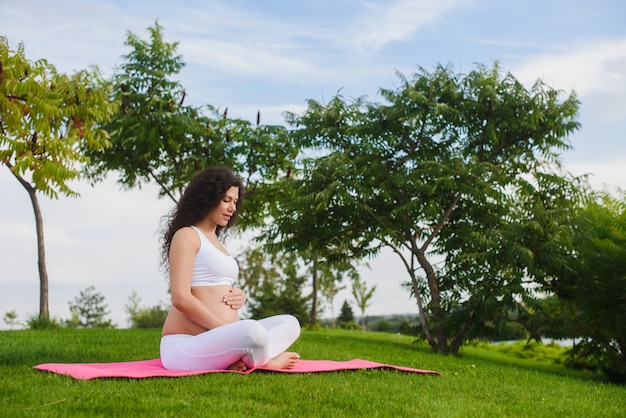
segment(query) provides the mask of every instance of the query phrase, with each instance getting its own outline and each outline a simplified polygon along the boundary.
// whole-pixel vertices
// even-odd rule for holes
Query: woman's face
[[[215,224],[223,227],[227,225],[230,219],[236,210],[236,204],[239,199],[239,190],[237,186],[232,186],[227,191],[219,203],[208,215],[210,221]]]

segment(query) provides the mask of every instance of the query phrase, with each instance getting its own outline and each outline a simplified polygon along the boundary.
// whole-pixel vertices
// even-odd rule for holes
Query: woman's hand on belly
[[[231,309],[236,310],[240,309],[245,304],[246,300],[246,296],[241,289],[236,288],[228,289],[228,293],[224,295],[222,299],[224,303],[230,307]]]
[[[202,302],[204,306],[221,319],[228,323],[236,321],[239,319],[237,309],[227,303],[227,300],[231,302],[231,295],[230,291],[234,289],[227,285],[221,286],[216,286],[196,287],[192,288],[192,293],[196,298]],[[238,304],[240,302],[241,298],[240,297],[236,299]],[[223,296],[228,295],[226,299]],[[244,293],[240,291],[242,295]]]
[[[202,287],[195,287],[191,289],[192,295],[204,305],[215,316],[223,323],[231,323],[239,320],[238,311],[225,303],[223,297],[232,289],[229,285],[220,286]],[[162,335],[177,334],[183,334],[196,335],[208,330],[192,320],[173,306],[172,307],[164,323]]]

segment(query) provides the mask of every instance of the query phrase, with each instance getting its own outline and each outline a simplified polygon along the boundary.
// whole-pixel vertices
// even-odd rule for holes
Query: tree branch
[[[443,228],[449,219],[452,213],[459,201],[461,197],[461,193],[459,191],[454,197],[442,215],[438,223],[433,229],[433,231],[425,241],[420,250],[421,252],[425,252],[427,248],[436,237]]]
[[[172,193],[170,189],[162,182],[158,179],[156,175],[150,167],[146,167],[145,169],[148,173],[151,178],[158,184],[164,193],[166,195],[177,205],[178,201]]]

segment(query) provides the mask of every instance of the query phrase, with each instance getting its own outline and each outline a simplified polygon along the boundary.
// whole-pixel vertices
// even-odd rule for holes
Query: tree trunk
[[[427,258],[426,253],[429,246],[436,238],[441,230],[448,221],[451,215],[461,198],[461,193],[457,193],[443,213],[440,220],[422,246],[418,250],[415,241],[412,242],[413,252],[426,275],[428,285],[431,299],[429,305],[436,325],[434,330],[436,342],[434,346],[431,341],[431,345],[436,352],[448,354],[450,350],[447,331],[440,325],[447,315],[441,307],[441,298],[437,274]]]
[[[318,262],[318,249],[314,250],[313,263],[312,291],[312,302],[310,314],[310,325],[312,329],[316,326],[317,318],[317,308],[318,278],[318,270],[317,266]]]
[[[417,302],[419,318],[425,337],[427,341],[431,346],[434,350],[436,343],[430,332],[428,321],[425,315],[425,311],[420,289],[419,284],[415,275],[413,271],[409,270],[412,286]]]
[[[334,315],[334,294],[333,296],[329,298],[330,302],[331,314],[331,328],[334,329],[336,328],[336,319]]]
[[[419,319],[425,336],[426,341],[430,344],[432,348],[436,351],[436,342],[430,332],[428,321],[426,317],[424,304],[417,277],[413,268],[413,260],[410,265],[399,249],[392,245],[387,245],[400,257],[411,279],[411,283],[417,303]],[[414,240],[411,240],[412,250],[412,258],[419,250]]]
[[[34,189],[31,188],[29,192],[35,216],[37,236],[38,258],[38,269],[40,281],[40,298],[39,311],[40,319],[49,319],[49,306],[48,302],[49,298],[49,292],[48,277],[45,258],[45,246],[44,239],[43,220],[37,197]]]
[[[43,220],[40,208],[36,194],[36,189],[31,186],[28,182],[18,175],[13,172],[10,165],[8,165],[11,172],[26,190],[30,198],[33,207],[36,223],[38,264],[38,268],[40,283],[40,293],[39,314],[40,320],[45,320],[49,318],[48,289],[48,278],[45,259],[45,250],[44,239]]]
[[[447,354],[458,355],[458,352],[465,339],[465,337],[469,331],[474,322],[474,315],[472,315],[457,334],[452,340],[449,345],[447,349]]]
[[[417,251],[415,255],[420,265],[423,269],[425,271],[431,299],[429,304],[435,324],[439,324],[444,318],[444,313],[441,307],[441,298],[436,274],[433,268],[422,251]],[[446,353],[448,342],[446,332],[441,325],[436,325],[434,331],[434,337],[433,341],[428,341],[436,352]]]

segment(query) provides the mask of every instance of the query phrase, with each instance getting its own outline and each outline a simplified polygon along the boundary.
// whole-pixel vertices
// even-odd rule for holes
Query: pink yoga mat
[[[346,361],[318,360],[299,360],[294,368],[277,370],[267,368],[251,369],[241,372],[225,370],[201,370],[197,371],[169,370],[163,368],[160,359],[138,361],[105,363],[51,363],[36,365],[34,369],[70,376],[76,379],[83,380],[98,378],[109,378],[113,377],[126,378],[173,377],[196,375],[210,373],[221,372],[245,374],[258,370],[286,373],[303,373],[326,372],[344,370],[353,370],[379,368],[392,369],[406,372],[441,375],[439,372],[391,365],[360,359],[354,359]]]

